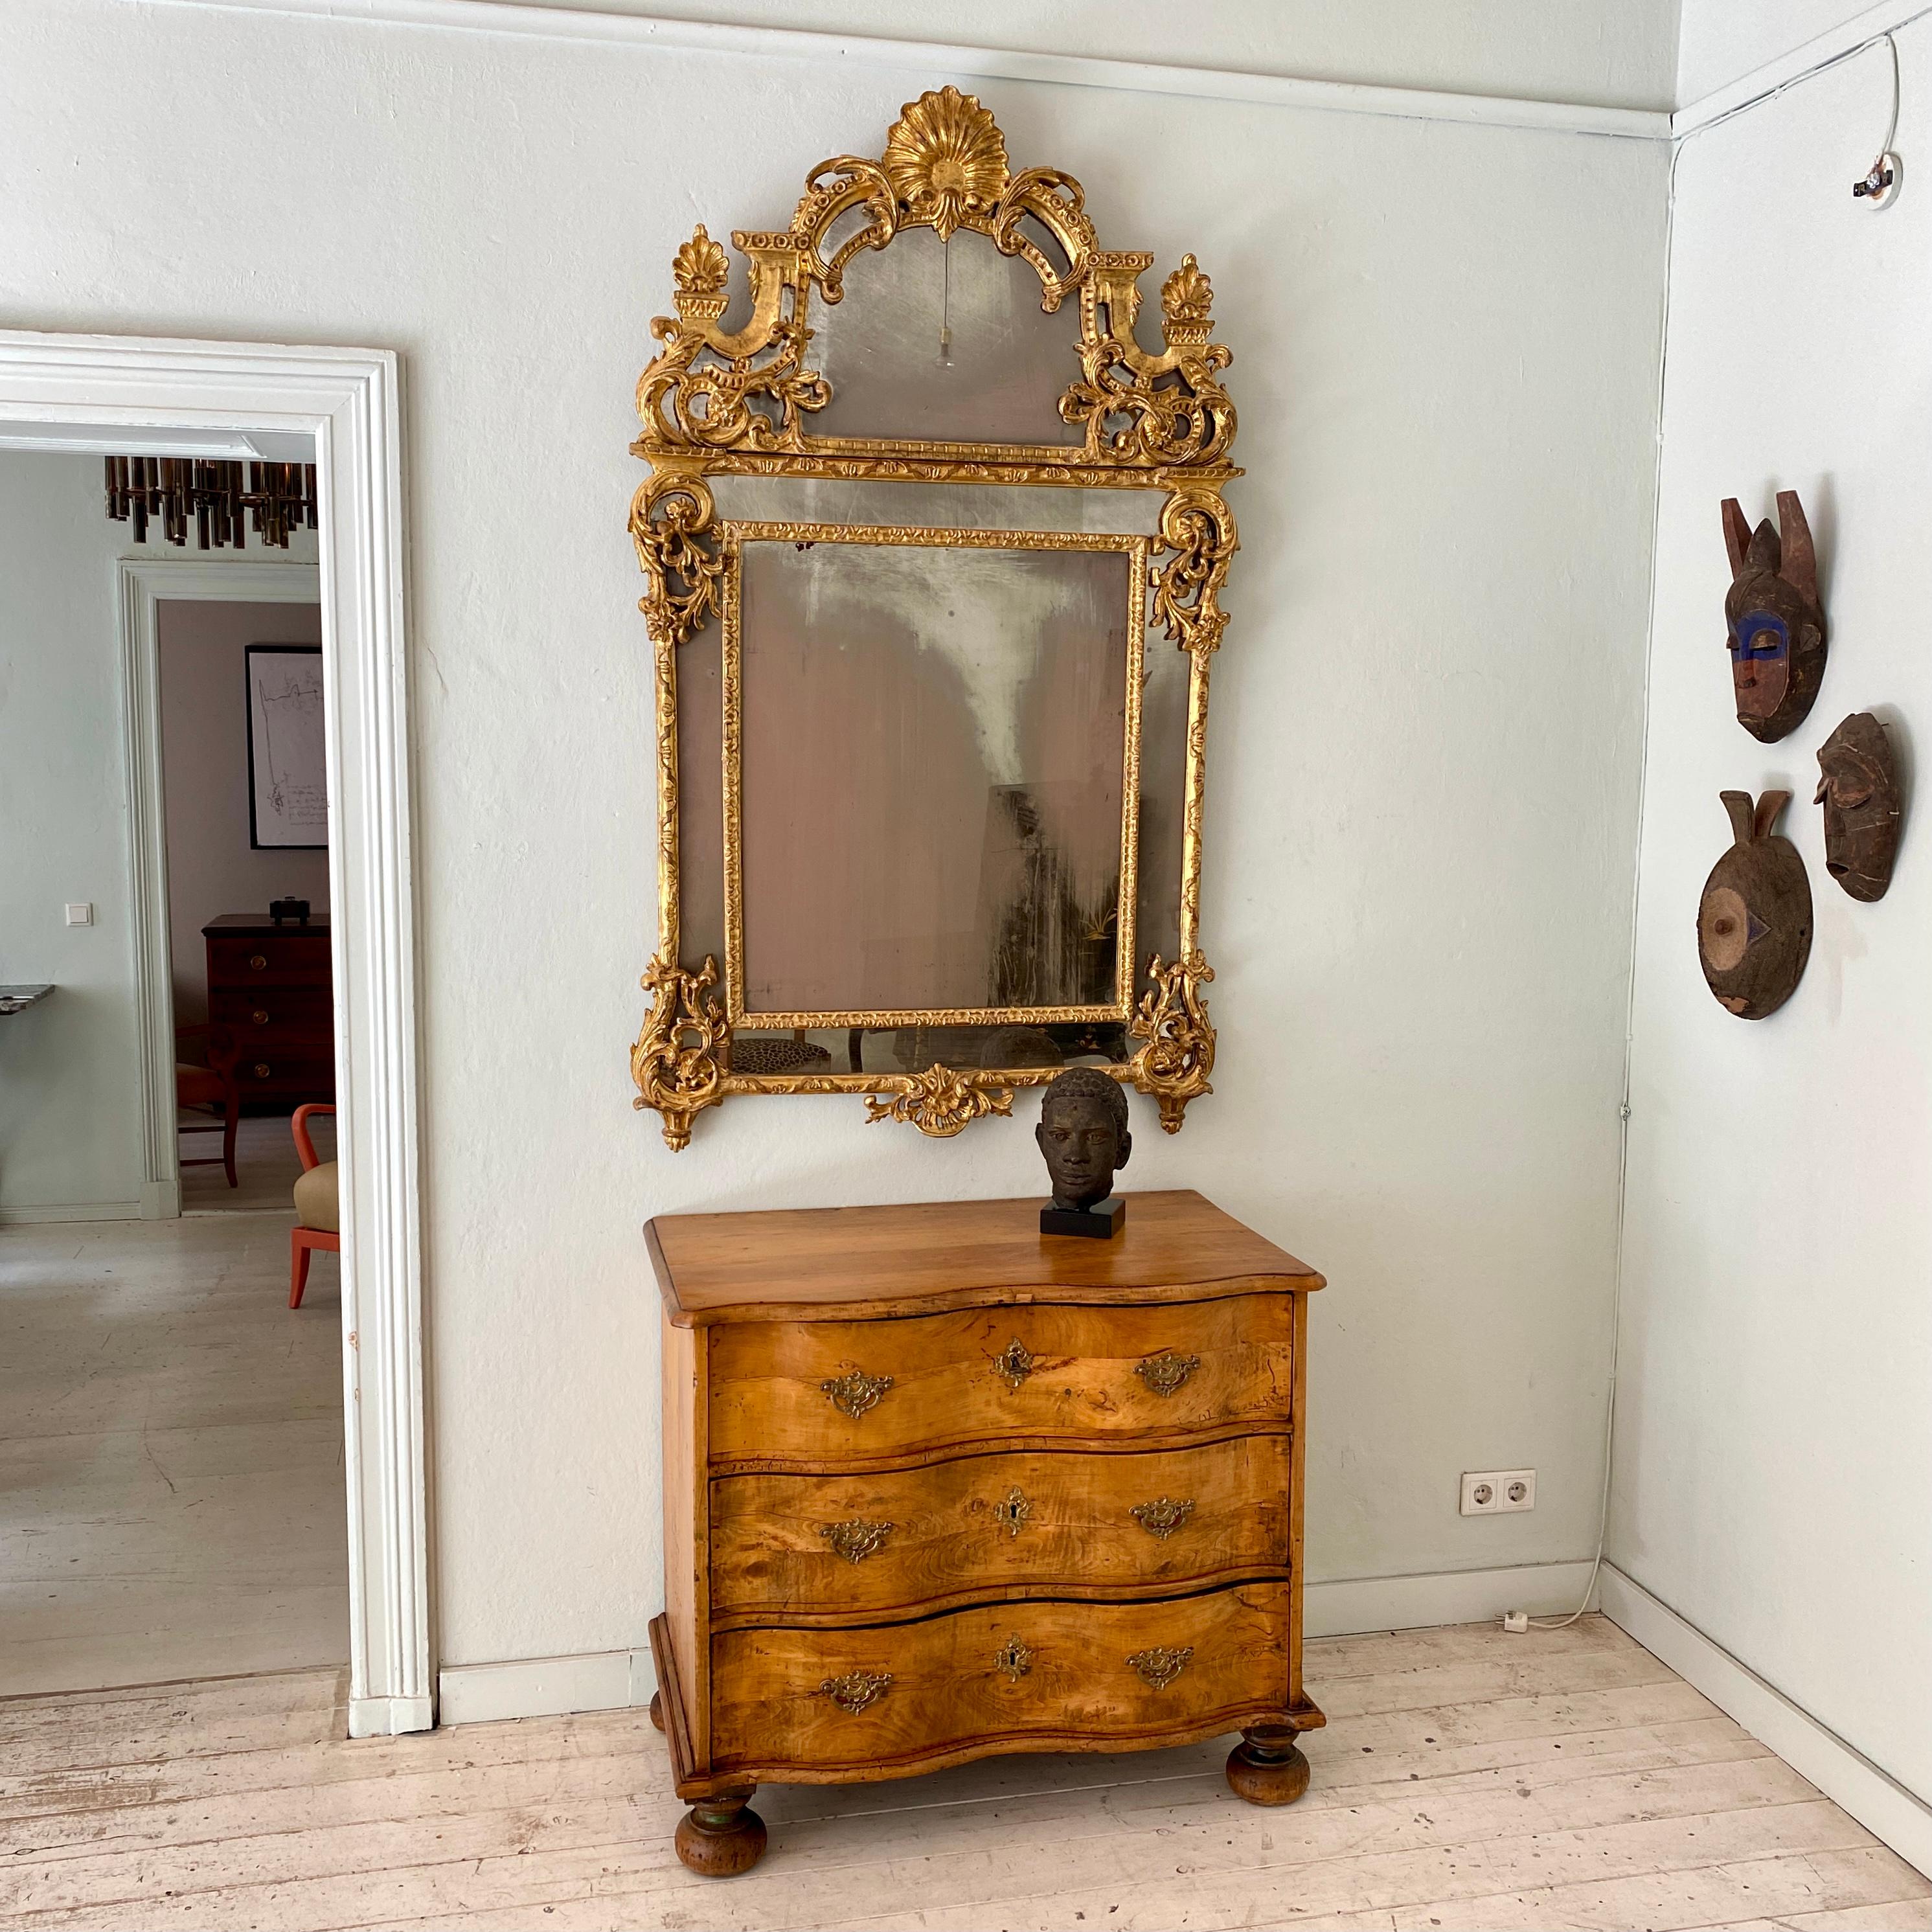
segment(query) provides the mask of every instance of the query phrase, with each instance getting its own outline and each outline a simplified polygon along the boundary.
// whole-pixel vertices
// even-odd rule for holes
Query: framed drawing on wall
[[[250,846],[255,849],[327,849],[328,828],[322,652],[318,646],[250,644],[244,650],[248,712]]]

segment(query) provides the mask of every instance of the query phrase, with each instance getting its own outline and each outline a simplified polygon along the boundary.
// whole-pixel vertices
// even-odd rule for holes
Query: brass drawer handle
[[[265,956],[257,954],[251,956],[248,962],[251,969],[258,971],[266,970],[268,962]]]
[[[1035,1370],[1038,1362],[1018,1339],[1015,1337],[994,1362],[994,1372],[1006,1381],[1010,1388],[1016,1390]]]
[[[858,1420],[877,1406],[881,1397],[894,1387],[894,1378],[890,1376],[874,1377],[855,1370],[844,1376],[822,1381],[820,1386],[836,1408],[851,1419]]]
[[[1164,1498],[1132,1506],[1130,1513],[1146,1531],[1157,1539],[1163,1540],[1184,1524],[1196,1508],[1193,1499],[1175,1499]]]
[[[254,1076],[259,1079],[266,1079],[271,1076],[271,1067],[266,1063],[255,1063],[253,1070]]]
[[[1010,1637],[1006,1643],[994,1655],[994,1665],[1016,1683],[1030,1672],[1034,1654],[1016,1634]]]
[[[1126,1658],[1126,1665],[1136,1670],[1150,1688],[1157,1691],[1165,1689],[1177,1678],[1190,1660],[1193,1654],[1193,1646],[1160,1646],[1138,1652]]]
[[[892,1674],[855,1670],[837,1678],[824,1680],[819,1688],[819,1694],[827,1696],[848,1714],[858,1714],[885,1694],[894,1681]]]
[[[827,1541],[834,1553],[855,1565],[881,1548],[895,1526],[890,1522],[872,1521],[860,1518],[820,1526],[819,1534]]]
[[[1153,1393],[1164,1398],[1173,1396],[1199,1366],[1198,1356],[1178,1354],[1170,1351],[1138,1364],[1135,1371]]]
[[[268,1023],[270,1016],[266,1010],[256,1009],[251,1012],[250,1017],[252,1023],[258,1026],[264,1025]]]
[[[1031,1504],[1016,1486],[1011,1490],[1006,1497],[992,1506],[992,1514],[997,1522],[1007,1529],[1012,1537],[1016,1538],[1031,1514]]]

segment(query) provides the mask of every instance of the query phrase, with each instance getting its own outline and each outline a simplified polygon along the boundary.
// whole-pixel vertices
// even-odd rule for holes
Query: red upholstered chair
[[[292,1189],[298,1224],[291,1232],[291,1274],[289,1307],[301,1306],[313,1250],[340,1252],[338,1169],[336,1161],[320,1162],[307,1124],[310,1116],[318,1114],[335,1114],[334,1105],[310,1103],[298,1107],[292,1118],[292,1130],[304,1171]]]
[[[241,1096],[235,1070],[238,1050],[232,1035],[224,1028],[203,1023],[176,1028],[177,1041],[199,1037],[206,1039],[207,1066],[178,1060],[175,1069],[178,1106],[217,1110],[222,1118],[206,1122],[177,1123],[178,1134],[221,1132],[224,1137],[221,1155],[178,1159],[179,1166],[222,1164],[230,1188],[239,1186],[234,1160]]]

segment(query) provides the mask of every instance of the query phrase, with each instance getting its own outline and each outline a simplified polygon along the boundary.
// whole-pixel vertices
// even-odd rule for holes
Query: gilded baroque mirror
[[[652,322],[661,349],[640,380],[638,455],[650,466],[630,512],[656,661],[659,942],[642,981],[651,1004],[631,1059],[639,1096],[679,1150],[698,1112],[734,1094],[851,1091],[871,1114],[947,1137],[1073,1064],[1091,1064],[1155,1099],[1170,1132],[1208,1086],[1216,1044],[1202,993],[1212,975],[1198,942],[1202,812],[1210,666],[1226,622],[1217,599],[1237,539],[1222,496],[1236,422],[1209,316],[1213,290],[1190,254],[1162,285],[1162,350],[1144,350],[1135,328],[1149,255],[1099,247],[1076,181],[1052,168],[1012,172],[992,115],[950,87],[905,106],[879,160],[841,156],[814,170],[788,230],[732,235],[748,265],[748,301],[733,302],[728,253],[700,226],[673,262],[675,315]]]

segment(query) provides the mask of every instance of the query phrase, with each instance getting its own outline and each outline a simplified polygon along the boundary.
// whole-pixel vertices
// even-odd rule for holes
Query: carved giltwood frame
[[[1178,1131],[1189,1102],[1208,1092],[1216,1041],[1201,989],[1214,977],[1198,944],[1201,846],[1210,663],[1226,626],[1218,599],[1238,539],[1222,487],[1241,472],[1229,461],[1236,413],[1220,379],[1232,354],[1211,339],[1211,284],[1190,254],[1162,285],[1162,350],[1150,355],[1138,341],[1138,279],[1154,257],[1100,249],[1077,181],[1055,169],[1010,172],[1000,130],[978,101],[949,87],[905,105],[879,160],[840,156],[813,170],[788,230],[733,233],[748,266],[752,314],[743,328],[724,331],[730,258],[700,225],[674,259],[674,316],[654,319],[652,334],[664,346],[639,380],[641,434],[631,447],[651,470],[633,497],[629,526],[646,587],[640,602],[654,645],[658,858],[658,947],[642,978],[651,1004],[630,1058],[639,1106],[656,1108],[672,1150],[688,1145],[694,1115],[733,1093],[862,1093],[872,1119],[905,1119],[936,1138],[955,1135],[974,1119],[1010,1112],[1013,1088],[1053,1078],[1054,1068],[752,1075],[730,1070],[731,1025],[743,1019],[741,950],[721,1001],[716,958],[689,966],[680,957],[676,664],[679,647],[714,619],[724,626],[728,720],[736,674],[736,557],[746,538],[788,527],[720,520],[706,478],[722,475],[1128,489],[1162,492],[1157,538],[1097,541],[1131,550],[1152,620],[1190,658],[1177,956],[1134,970],[1131,929],[1123,927],[1119,1010],[1138,1050],[1107,1072],[1156,1100],[1165,1130]],[[812,302],[837,304],[851,258],[921,226],[944,239],[969,229],[1034,268],[1047,314],[1078,298],[1078,370],[1058,401],[1062,420],[1084,428],[1080,443],[1021,445],[813,436],[807,422],[832,399],[830,384],[807,365]],[[814,525],[830,540],[1096,547],[1087,538],[1036,534]],[[1004,1009],[939,1015],[754,1016],[765,1026],[1004,1018]],[[865,222],[825,259],[828,231],[854,210]],[[1124,793],[1123,868],[1132,866],[1133,784]],[[726,838],[734,837],[730,738]],[[1026,1009],[1012,1016],[1039,1023],[1061,1010]]]

